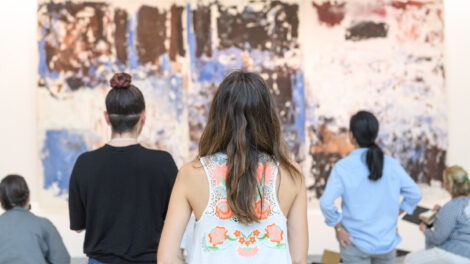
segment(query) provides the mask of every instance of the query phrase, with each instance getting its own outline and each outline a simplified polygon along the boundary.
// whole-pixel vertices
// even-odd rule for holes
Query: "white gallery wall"
[[[32,193],[33,212],[41,216],[48,217],[56,226],[59,230],[71,255],[75,257],[82,255],[83,234],[78,235],[68,229],[68,212],[64,210],[55,210],[39,208],[37,204],[37,195],[40,185],[37,178],[38,164],[38,158],[36,125],[37,53],[37,37],[36,0],[3,0],[0,15],[0,115],[2,119],[0,123],[0,178],[10,173],[17,173],[23,175],[27,180]],[[470,170],[470,141],[467,137],[470,133],[470,37],[468,25],[470,25],[470,1],[454,0],[444,0],[445,6],[446,79],[447,89],[449,132],[448,164],[459,164]],[[324,248],[339,250],[333,234],[333,229],[326,226],[323,222],[323,217],[318,209],[314,209],[309,212],[310,246],[309,250],[310,254],[321,254]],[[403,241],[399,248],[411,250],[419,249],[423,247],[424,240],[417,227],[400,221],[399,230],[403,237]],[[429,198],[429,193],[425,193],[424,203],[430,207],[436,202],[444,203],[448,197],[443,194],[433,197],[441,197],[438,201]]]

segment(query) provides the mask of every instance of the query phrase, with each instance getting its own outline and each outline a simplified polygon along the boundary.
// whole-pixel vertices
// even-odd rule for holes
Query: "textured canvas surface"
[[[283,124],[282,129],[293,158],[301,163],[311,199],[320,196],[333,163],[353,149],[346,137],[349,116],[360,109],[372,110],[381,120],[380,143],[388,153],[396,157],[418,182],[428,182],[439,177],[444,165],[446,138],[445,96],[444,85],[442,1],[375,1],[371,0],[337,1],[131,1],[80,2],[40,2],[38,6],[38,134],[42,182],[41,198],[44,203],[67,198],[68,181],[73,164],[80,153],[100,147],[109,139],[109,130],[104,121],[104,99],[109,88],[107,82],[114,72],[126,71],[132,74],[134,84],[143,91],[147,105],[147,122],[140,140],[145,146],[170,151],[179,166],[197,156],[197,144],[205,124],[210,102],[218,84],[229,71],[242,68],[260,73],[266,80],[275,99]]]

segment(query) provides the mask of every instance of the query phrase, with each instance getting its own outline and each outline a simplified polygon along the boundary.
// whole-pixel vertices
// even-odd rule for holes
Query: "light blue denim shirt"
[[[320,205],[328,226],[334,226],[341,222],[352,237],[352,243],[362,251],[369,254],[382,254],[390,252],[402,241],[397,232],[397,222],[400,209],[411,215],[422,197],[420,189],[397,161],[389,156],[385,155],[383,173],[382,177],[376,181],[368,180],[369,172],[366,163],[366,148],[355,149],[351,154],[337,162],[332,170],[325,190],[320,200]],[[333,204],[340,196],[342,200],[342,212]],[[401,194],[404,198],[400,204]]]
[[[425,232],[426,242],[426,248],[431,248],[435,246],[461,256],[470,258],[470,197],[457,197],[459,198],[454,198],[443,206],[436,215],[436,221],[435,219],[433,230],[428,230]]]

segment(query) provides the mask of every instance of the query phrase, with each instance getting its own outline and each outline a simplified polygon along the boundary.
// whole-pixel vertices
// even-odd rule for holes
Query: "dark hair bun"
[[[126,73],[117,73],[111,78],[110,83],[111,87],[115,89],[124,88],[129,88],[131,84],[131,81],[132,79],[130,75]]]

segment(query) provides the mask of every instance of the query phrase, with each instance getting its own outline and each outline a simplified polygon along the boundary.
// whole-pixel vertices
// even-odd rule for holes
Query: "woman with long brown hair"
[[[289,159],[281,134],[280,121],[271,95],[263,79],[257,74],[241,71],[237,71],[228,75],[219,86],[211,105],[207,123],[199,144],[199,160],[187,164],[180,170],[171,196],[169,208],[158,251],[158,264],[183,263],[179,249],[185,228],[192,211],[197,219],[192,242],[192,251],[187,262],[192,263],[306,263],[308,244],[305,185],[298,165]]]

